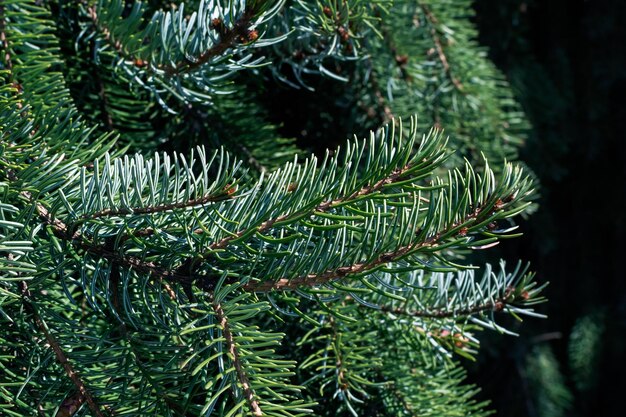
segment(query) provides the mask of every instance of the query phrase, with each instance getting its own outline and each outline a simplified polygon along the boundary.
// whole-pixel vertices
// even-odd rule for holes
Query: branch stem
[[[380,306],[380,310],[387,313],[391,313],[397,315],[401,315],[413,317],[436,318],[448,318],[460,316],[467,316],[486,311],[490,311],[496,309],[499,311],[505,308],[507,304],[506,298],[498,299],[494,302],[488,302],[470,307],[450,311],[445,309],[425,310],[408,310],[400,307]]]
[[[401,180],[403,175],[412,167],[408,165],[402,168],[394,170],[391,174],[372,185],[365,186],[349,195],[321,203],[311,210],[307,211],[314,212],[326,212],[338,205],[354,200],[358,197],[378,191],[384,186],[395,182]],[[289,215],[283,215],[264,221],[260,225],[251,227],[238,231],[234,235],[226,237],[210,245],[209,248],[212,251],[225,248],[234,240],[249,233],[255,227],[257,233],[262,233],[267,231],[272,228],[275,223],[280,222],[288,221],[302,216],[302,211],[297,211]]]
[[[430,33],[433,40],[438,57],[446,74],[459,92],[465,92],[462,84],[453,74],[448,59],[446,55],[439,35],[436,28],[439,22],[430,9],[424,3],[420,2],[419,5],[423,11],[431,27]]]
[[[176,203],[165,204],[152,206],[128,208],[112,209],[106,209],[93,213],[81,215],[81,221],[87,220],[91,220],[103,217],[109,217],[129,215],[133,214],[135,215],[150,214],[168,211],[178,209],[188,208],[209,203],[224,201],[233,197],[228,191],[222,191],[215,194],[210,194],[194,199],[192,199]]]
[[[228,350],[233,362],[237,375],[237,377],[242,387],[244,396],[254,416],[261,416],[263,415],[258,402],[255,397],[255,394],[250,384],[250,382],[242,363],[227,317],[220,303],[218,302],[213,303],[213,308],[216,314],[216,317],[221,326]]]
[[[10,55],[8,42],[6,33],[5,8],[3,1],[0,4],[0,45],[4,53],[3,57],[5,66],[5,68],[11,71],[13,66],[12,67],[11,55]]]
[[[73,383],[93,414],[97,417],[105,417],[91,394],[87,389],[85,384],[68,359],[65,353],[55,338],[49,331],[46,325],[37,312],[33,304],[30,300],[30,293],[26,281],[20,281],[19,284],[25,309],[32,314],[35,324],[44,336],[48,344],[53,351],[59,363],[60,363],[68,377]]]
[[[271,280],[256,282],[251,282],[243,286],[243,290],[257,292],[267,292],[273,290],[293,290],[300,286],[306,286],[310,287],[324,284],[337,279],[352,275],[362,274],[386,263],[397,261],[406,255],[422,248],[433,247],[439,244],[442,237],[461,225],[474,219],[476,223],[481,223],[483,217],[482,213],[485,213],[484,207],[478,207],[472,212],[465,216],[465,218],[450,225],[446,228],[421,242],[415,242],[405,246],[402,246],[392,251],[382,253],[372,260],[364,263],[357,263],[350,265],[327,270],[317,274],[308,274],[293,278],[282,278],[275,281]]]

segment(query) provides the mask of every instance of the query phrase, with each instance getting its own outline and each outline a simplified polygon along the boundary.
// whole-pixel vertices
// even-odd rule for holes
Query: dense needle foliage
[[[515,217],[531,213],[535,191],[531,173],[515,162],[527,125],[505,82],[476,41],[469,1],[191,0],[175,4],[161,0],[0,1],[0,412],[13,416],[230,416],[241,415],[480,416],[489,414],[487,404],[475,400],[476,387],[465,384],[460,358],[473,358],[482,328],[513,333],[499,324],[499,315],[534,316],[543,286],[519,259],[477,266],[473,254],[518,235]],[[302,149],[330,147],[316,156]]]

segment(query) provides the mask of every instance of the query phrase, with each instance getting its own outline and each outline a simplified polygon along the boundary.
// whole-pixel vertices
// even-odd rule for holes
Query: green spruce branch
[[[534,309],[544,287],[520,265],[476,272],[471,254],[517,236],[515,218],[530,211],[535,186],[527,170],[503,160],[515,156],[524,122],[502,79],[475,42],[466,0],[440,4],[431,2],[229,1],[194,0],[176,5],[105,0],[80,2],[0,0],[0,412],[8,415],[103,416],[264,416],[291,417],[309,415],[487,415],[484,402],[475,402],[476,389],[463,383],[464,373],[454,356],[473,357],[479,328],[513,333],[499,324],[500,315],[542,317]],[[310,96],[311,123],[297,129],[319,129],[326,141],[337,143],[337,126],[373,127],[370,137],[351,140],[321,157],[297,158],[293,140],[283,138],[281,106],[273,101],[273,91],[310,86],[339,86]],[[419,113],[403,126],[398,117]]]

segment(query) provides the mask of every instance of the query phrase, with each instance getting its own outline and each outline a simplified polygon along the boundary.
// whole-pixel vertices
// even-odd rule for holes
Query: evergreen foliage
[[[601,350],[602,339],[604,331],[605,314],[601,313],[594,313],[582,317],[578,319],[571,332],[568,344],[568,356],[570,368],[577,389],[584,392],[592,387],[597,383],[598,377],[596,372]]]
[[[559,366],[554,354],[548,345],[541,345],[534,348],[527,356],[527,371],[531,389],[536,403],[534,411],[538,416],[545,417],[558,417],[567,415],[573,401],[573,397],[565,382],[563,376],[559,370]]]
[[[468,1],[355,1],[196,0],[172,4],[162,1],[51,1],[0,0],[0,326],[0,411],[11,416],[154,416],[441,415],[489,415],[486,403],[475,399],[476,388],[465,383],[459,357],[472,358],[478,346],[477,332],[486,328],[509,334],[496,314],[542,316],[533,310],[543,288],[523,264],[473,267],[471,254],[518,235],[514,219],[530,210],[535,189],[530,173],[514,161],[524,136],[525,121],[504,81],[474,39]],[[301,157],[296,140],[281,129],[281,110],[291,103],[271,103],[274,91],[289,91],[295,96],[313,89],[317,99],[311,106],[311,118],[328,121],[317,131],[312,123],[301,128],[324,134],[329,147],[345,138],[331,126],[357,126],[356,137],[319,156]]]

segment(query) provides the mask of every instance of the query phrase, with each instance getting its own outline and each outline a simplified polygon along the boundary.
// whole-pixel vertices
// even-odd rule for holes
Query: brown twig
[[[242,287],[245,291],[258,292],[265,292],[273,290],[292,290],[302,285],[311,286],[321,285],[350,275],[361,274],[384,264],[396,261],[410,253],[423,248],[436,247],[443,236],[447,235],[462,224],[474,220],[479,223],[486,212],[487,203],[481,207],[477,207],[463,219],[455,222],[440,232],[421,242],[416,242],[381,254],[369,262],[349,265],[327,270],[317,274],[309,274],[293,278],[283,278],[273,281],[250,282]],[[187,267],[188,271],[181,268],[177,270],[165,269],[151,262],[147,262],[135,257],[121,255],[103,246],[84,241],[77,231],[70,233],[66,224],[60,220],[53,218],[43,205],[37,203],[36,208],[39,215],[52,227],[54,232],[59,238],[71,241],[74,246],[104,258],[119,265],[157,278],[188,285],[195,281],[205,290],[212,290],[217,283],[216,276],[194,275],[191,271],[191,267]],[[411,167],[407,166],[401,169],[394,170],[389,176],[369,186],[363,187],[348,196],[322,203],[316,207],[315,211],[326,211],[336,205],[379,190],[384,186],[400,179]],[[286,220],[295,214],[287,216],[281,216],[266,221],[257,227],[257,231],[264,231],[272,227],[276,222]],[[235,237],[228,237],[212,245],[213,249],[226,247]],[[499,200],[492,208],[499,210],[503,208],[503,201]],[[30,194],[25,191],[24,196],[30,199]],[[231,279],[226,284],[235,283]]]
[[[465,92],[462,84],[452,73],[450,65],[446,55],[445,55],[442,43],[437,31],[436,27],[439,23],[437,19],[427,6],[420,2],[419,4],[431,26],[430,32],[434,43],[436,52],[446,74],[450,79],[453,84],[460,92]]]
[[[107,217],[129,215],[133,214],[135,215],[150,214],[168,211],[176,209],[187,208],[204,204],[223,201],[233,198],[233,193],[230,189],[214,194],[210,194],[196,199],[192,199],[176,203],[172,203],[153,206],[113,209],[106,209],[96,212],[82,215],[79,221],[90,220],[96,219],[102,217]]]
[[[254,416],[262,416],[263,414],[257,401],[246,372],[243,368],[243,365],[226,315],[220,303],[218,302],[213,303],[213,308],[216,314],[216,317],[221,326],[227,347],[237,374],[237,377],[242,387],[244,396]]]
[[[313,212],[325,212],[337,205],[351,201],[358,197],[378,191],[384,186],[400,180],[407,171],[412,168],[409,164],[403,168],[394,170],[391,174],[372,185],[363,187],[350,195],[321,203],[313,209]],[[256,233],[262,233],[272,228],[275,223],[286,221],[301,216],[303,212],[295,212],[290,215],[282,215],[265,221],[258,226],[253,226],[249,228],[238,231],[234,235],[226,237],[210,245],[209,248],[212,251],[225,248],[234,240],[250,232],[252,228],[256,228]]]
[[[217,43],[205,51],[194,61],[181,62],[173,66],[165,66],[162,68],[167,75],[171,76],[189,71],[197,68],[209,61],[212,58],[221,54],[238,42],[250,40],[249,37],[250,36],[249,29],[256,11],[252,8],[247,8],[240,18],[236,20],[232,28],[224,29],[222,35]]]
[[[0,50],[4,51],[3,57],[5,69],[9,70],[9,80],[12,81],[12,86],[16,89],[17,97],[22,93],[22,85],[16,81],[13,72],[13,66],[8,39],[6,33],[6,20],[5,18],[6,10],[2,0],[0,0]],[[23,108],[23,103],[21,99],[17,98],[16,108],[20,110]],[[29,113],[23,112],[21,114],[23,118]],[[39,128],[36,128],[32,131],[36,131]]]
[[[400,307],[380,306],[380,310],[384,312],[393,314],[413,317],[436,318],[447,318],[459,316],[467,316],[486,311],[500,311],[504,309],[508,302],[506,296],[491,303],[491,301],[471,307],[451,311],[443,309],[427,310],[407,310]]]
[[[2,1],[0,4],[0,44],[5,53],[3,57],[6,69],[10,71],[12,70],[12,65],[11,56],[9,52],[9,48],[8,41],[6,36],[5,7]]]
[[[338,346],[339,339],[337,325],[332,315],[328,316],[329,323],[331,327],[333,344],[336,344],[336,350],[335,348],[336,358],[335,365],[337,372],[337,380],[341,391],[348,391],[349,386],[345,379],[345,370],[343,357],[339,344]]]
[[[41,203],[36,203],[36,209],[38,214],[48,225],[52,226],[53,233],[60,239],[71,242],[74,247],[84,250],[92,254],[103,258],[117,265],[132,269],[140,273],[144,273],[160,280],[165,279],[183,283],[190,282],[195,278],[189,275],[179,274],[174,271],[168,270],[160,267],[151,262],[147,262],[135,257],[129,256],[122,256],[104,245],[98,245],[85,241],[82,235],[77,231],[70,232],[68,226],[61,220],[53,217],[45,207]],[[175,299],[176,295],[172,288],[165,282],[165,288],[170,298]],[[24,191],[21,195],[29,200],[31,199],[30,193]]]
[[[126,52],[122,43],[118,40],[113,39],[110,31],[107,27],[103,26],[99,20],[95,5],[87,7],[87,12],[92,22],[94,29],[102,33],[102,35],[107,42],[121,55],[126,57],[127,60],[131,62],[136,66],[140,68],[145,67],[150,68],[147,61],[142,60],[135,57],[133,55]]]
[[[376,103],[382,111],[384,116],[382,122],[387,123],[393,120],[395,117],[391,109],[386,100],[381,92],[380,84],[379,83],[372,64],[371,59],[368,59],[369,65],[371,69],[369,79],[372,90],[373,88],[375,99],[376,97]]]
[[[80,408],[85,401],[85,397],[79,392],[73,393],[73,395],[66,397],[59,407],[55,417],[73,417]],[[43,414],[41,411],[40,409],[40,415]]]
[[[409,413],[409,415],[413,417],[417,417],[418,415],[413,408],[406,400],[405,396],[398,388],[395,382],[392,382],[391,385],[390,389],[397,401],[399,401],[405,411]]]
[[[94,77],[96,83],[98,87],[98,95],[100,98],[100,110],[106,126],[107,131],[113,131],[114,129],[113,119],[109,110],[110,107],[108,97],[105,90],[105,86],[103,81],[99,74],[100,74],[99,68],[95,68],[95,69],[92,73]],[[93,50],[95,50],[95,39],[92,38],[90,42],[91,48]]]
[[[91,394],[88,390],[85,384],[79,375],[74,369],[63,350],[55,338],[49,331],[46,325],[37,312],[34,306],[30,300],[31,295],[27,285],[26,281],[20,281],[19,284],[25,309],[31,313],[36,326],[43,334],[48,344],[53,351],[58,361],[63,368],[66,374],[75,386],[93,414],[97,417],[105,417]]]
[[[258,36],[257,32],[249,30],[256,12],[255,8],[247,8],[243,13],[241,17],[235,21],[232,28],[221,28],[221,36],[218,42],[208,49],[200,54],[195,60],[188,60],[172,65],[157,65],[158,69],[163,71],[169,76],[173,76],[193,70],[205,64],[212,58],[221,54],[238,42],[253,42]],[[93,26],[97,31],[101,32],[105,40],[121,55],[125,56],[126,60],[131,62],[136,67],[151,70],[155,69],[149,62],[141,58],[136,57],[125,50],[124,46],[120,41],[113,38],[109,29],[101,24],[97,13],[96,6],[89,6],[87,10]]]
[[[139,258],[128,256],[123,256],[100,245],[89,243],[81,239],[73,239],[72,244],[76,247],[107,260],[120,266],[131,269],[139,273],[148,275],[159,280],[164,279],[174,282],[184,283],[188,283],[200,277],[189,274],[183,274],[167,269],[161,267],[151,262],[147,262]],[[165,287],[166,291],[170,297],[176,297],[172,288],[167,285]]]
[[[361,274],[371,270],[382,265],[399,260],[406,255],[417,250],[430,247],[436,247],[440,242],[441,238],[461,225],[474,219],[476,223],[480,223],[485,212],[484,207],[479,207],[460,220],[455,222],[445,229],[430,237],[421,242],[416,242],[381,254],[369,262],[365,263],[357,263],[350,265],[327,270],[317,274],[308,274],[293,278],[282,278],[275,281],[271,280],[256,282],[250,282],[243,286],[243,290],[255,292],[267,292],[273,290],[293,290],[300,286],[306,286],[310,287],[320,285],[351,275]]]

